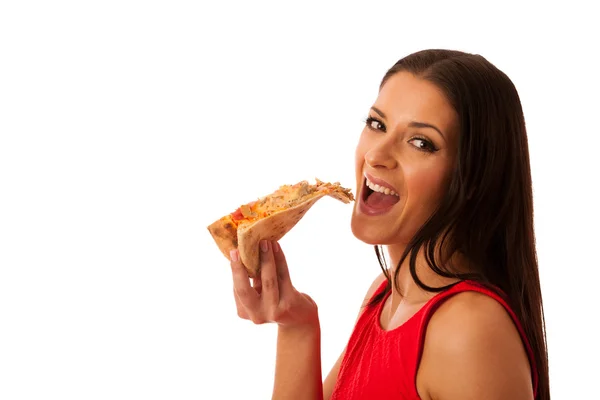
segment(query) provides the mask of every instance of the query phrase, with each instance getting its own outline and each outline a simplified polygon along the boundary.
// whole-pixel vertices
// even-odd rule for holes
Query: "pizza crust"
[[[220,250],[226,258],[230,259],[230,252],[238,247],[237,224],[232,219],[230,215],[227,215],[214,222],[208,226],[208,229],[215,242]]]

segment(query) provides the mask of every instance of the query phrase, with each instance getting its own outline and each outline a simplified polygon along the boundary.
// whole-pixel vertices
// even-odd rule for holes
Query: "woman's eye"
[[[420,138],[415,138],[410,141],[412,145],[416,147],[420,150],[433,153],[433,152],[438,151],[437,150],[432,143],[427,140]]]
[[[385,126],[378,120],[374,118],[370,117],[368,119],[367,117],[366,124],[372,129],[381,131],[385,131]]]

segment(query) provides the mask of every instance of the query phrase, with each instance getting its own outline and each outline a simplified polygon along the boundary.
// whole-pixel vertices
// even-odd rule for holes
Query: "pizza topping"
[[[241,213],[245,218],[252,218],[257,216],[257,213],[253,211],[252,212],[251,205],[249,204],[245,205],[243,205],[240,207]]]
[[[257,210],[264,212],[268,214],[281,209],[288,208],[305,199],[309,195],[317,191],[317,188],[305,181],[303,181],[293,185],[284,185],[270,195],[260,199],[257,205]]]
[[[306,181],[302,181],[292,185],[284,185],[271,194],[263,197],[253,202],[243,205],[231,214],[232,220],[238,224],[252,221],[269,216],[275,213],[292,207],[312,197],[320,192],[329,192],[342,191],[349,199],[354,200],[350,190],[342,188],[337,182],[333,184],[323,182],[317,179],[317,185],[311,185]]]
[[[244,219],[244,217],[242,213],[240,208],[239,207],[236,211],[231,214],[232,219],[235,221],[239,221],[243,219]]]

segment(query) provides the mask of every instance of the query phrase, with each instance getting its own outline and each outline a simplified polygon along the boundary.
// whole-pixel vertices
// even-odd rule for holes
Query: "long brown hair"
[[[435,84],[446,96],[459,116],[460,133],[457,162],[446,194],[436,210],[410,241],[398,265],[408,257],[411,276],[422,289],[434,292],[442,291],[449,287],[429,287],[420,280],[416,272],[416,257],[423,248],[429,268],[441,276],[473,280],[484,285],[501,289],[520,321],[533,351],[538,377],[537,400],[550,400],[545,324],[536,252],[534,229],[532,184],[527,136],[522,106],[515,86],[507,76],[482,56],[449,50],[424,50],[410,55],[398,61],[384,76],[381,86],[398,71],[406,71]],[[453,273],[437,263],[440,248],[448,249],[450,255],[458,251],[466,256],[475,268],[468,274]],[[377,257],[388,282],[386,289],[373,299],[371,304],[379,303],[391,289],[391,280],[380,246],[375,246]],[[393,281],[397,282],[398,267]]]

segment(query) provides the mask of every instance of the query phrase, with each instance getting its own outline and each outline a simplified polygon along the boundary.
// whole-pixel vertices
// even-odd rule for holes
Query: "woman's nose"
[[[397,162],[390,150],[390,144],[382,144],[382,145],[374,147],[365,154],[365,161],[369,167],[374,168],[381,168],[392,169],[397,166]]]

